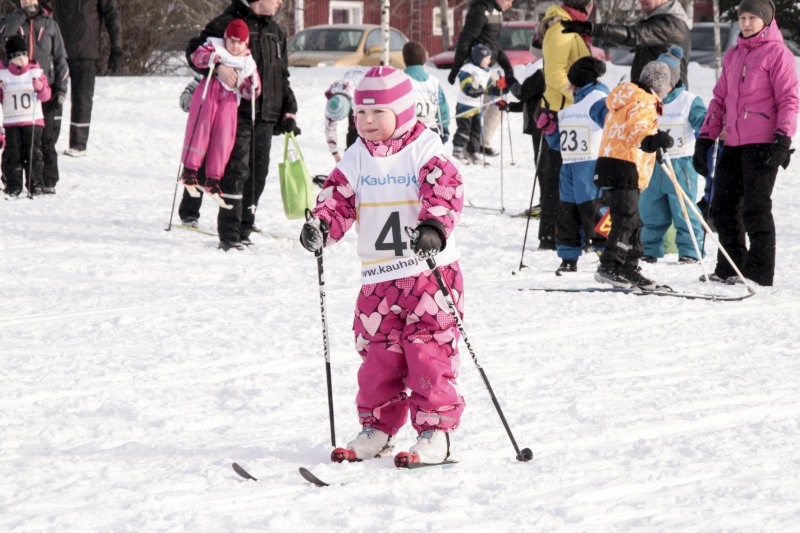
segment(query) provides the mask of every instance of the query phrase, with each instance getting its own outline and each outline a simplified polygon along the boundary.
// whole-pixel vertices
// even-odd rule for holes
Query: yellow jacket
[[[598,185],[631,188],[645,189],[648,185],[655,163],[655,153],[644,153],[640,148],[643,139],[658,132],[658,117],[664,113],[659,97],[630,82],[623,82],[612,90],[605,101],[609,111],[606,117],[600,148],[599,168],[609,175],[598,176]],[[635,164],[635,172],[639,176],[634,176],[632,166],[626,169],[622,161]],[[601,165],[600,158],[605,160]]]
[[[544,61],[544,72],[546,87],[544,98],[552,111],[558,111],[572,104],[573,100],[572,93],[566,91],[568,84],[567,74],[572,64],[580,58],[590,55],[590,50],[581,36],[576,33],[562,33],[563,27],[560,20],[572,20],[570,14],[559,5],[554,5],[548,8],[540,25],[545,31],[542,46]]]

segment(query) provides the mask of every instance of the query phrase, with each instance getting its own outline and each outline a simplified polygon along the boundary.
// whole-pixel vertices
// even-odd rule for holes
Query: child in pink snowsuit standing
[[[22,190],[24,173],[30,173],[27,177],[27,186],[31,195],[38,195],[43,193],[43,154],[41,148],[41,139],[44,126],[44,118],[41,103],[46,102],[51,98],[52,92],[46,77],[38,63],[29,60],[27,44],[21,36],[15,35],[8,39],[5,46],[6,50],[7,64],[0,63],[0,100],[3,110],[3,125],[5,129],[5,138],[0,134],[0,147],[5,147],[2,160],[3,174],[6,195],[13,197],[18,196]]]
[[[391,67],[372,67],[359,82],[354,93],[355,119],[360,138],[348,149],[324,185],[311,219],[304,226],[300,241],[307,250],[316,251],[341,239],[349,228],[356,223],[362,285],[355,307],[354,326],[355,346],[363,361],[358,373],[357,412],[363,431],[345,447],[335,449],[331,459],[355,461],[388,456],[394,451],[394,437],[410,416],[419,437],[409,451],[420,463],[438,463],[450,456],[450,435],[458,426],[465,403],[456,383],[459,363],[457,326],[435,278],[422,257],[435,255],[439,270],[450,289],[459,312],[463,314],[463,284],[453,232],[461,217],[464,188],[458,165],[446,154],[438,135],[416,120],[414,90],[409,76]],[[404,228],[416,228],[418,235],[410,241]]]
[[[206,91],[206,79],[200,82],[193,95],[186,129],[182,159],[184,166],[182,180],[191,195],[197,197],[197,172],[205,161],[206,181],[206,192],[221,204],[221,180],[232,151],[236,134],[238,107],[242,97],[252,100],[260,95],[260,87],[256,64],[248,48],[249,40],[249,28],[242,19],[234,19],[225,30],[224,39],[211,37],[192,54],[192,61],[198,68],[204,69],[218,63],[238,70],[239,74],[236,86],[231,88],[213,76]]]

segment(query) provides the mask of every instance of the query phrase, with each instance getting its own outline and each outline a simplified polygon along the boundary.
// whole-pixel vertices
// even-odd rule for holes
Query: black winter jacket
[[[102,22],[104,22],[109,35],[112,49],[122,49],[122,40],[119,10],[117,0],[52,0],[54,16],[61,28],[67,52],[70,59],[85,60],[100,60]]]
[[[229,23],[236,18],[241,18],[246,22],[250,30],[250,50],[253,58],[257,65],[262,83],[262,92],[256,103],[256,116],[262,120],[279,123],[285,113],[297,113],[297,103],[289,82],[286,30],[271,19],[272,17],[258,15],[240,0],[232,0],[231,5],[218,17],[211,21],[199,35],[189,41],[186,53],[187,59],[192,69],[205,76],[208,74],[208,69],[199,69],[191,62],[191,54],[205,42],[208,37],[222,38]],[[251,102],[242,98],[239,109],[240,114],[250,116]]]
[[[514,73],[512,67],[500,44],[500,37],[502,26],[502,12],[493,0],[472,0],[467,13],[462,30],[459,36],[455,51],[454,62],[451,73],[451,77],[456,76],[461,67],[470,57],[472,47],[479,44],[487,45],[492,50],[492,63],[497,62],[503,69],[506,76],[510,76]]]
[[[48,10],[43,8],[36,17],[30,20],[22,9],[18,9],[4,18],[0,23],[0,37],[3,43],[14,34],[22,35],[28,45],[30,59],[37,62],[43,70],[51,87],[56,91],[66,92],[68,87],[69,70],[67,62],[67,56],[59,27]],[[31,35],[34,35],[34,46],[31,47]]]
[[[638,81],[641,72],[646,64],[657,59],[662,53],[666,53],[671,45],[678,45],[683,49],[684,53],[681,63],[681,80],[688,89],[688,65],[691,53],[691,38],[690,33],[691,23],[677,0],[671,0],[651,13],[648,18],[634,25],[594,24],[592,37],[596,37],[606,43],[611,43],[635,48],[635,53],[631,69],[631,81]]]

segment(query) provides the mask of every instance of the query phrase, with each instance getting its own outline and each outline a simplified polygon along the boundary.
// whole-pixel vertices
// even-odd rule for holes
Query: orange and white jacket
[[[597,186],[644,190],[647,187],[655,165],[655,154],[642,152],[640,147],[644,138],[657,132],[658,119],[663,113],[662,103],[656,95],[631,82],[623,82],[612,90],[605,101],[609,111],[606,117],[599,157],[597,161],[595,181]]]

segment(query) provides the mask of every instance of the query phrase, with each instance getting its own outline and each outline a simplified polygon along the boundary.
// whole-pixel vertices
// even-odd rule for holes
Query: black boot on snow
[[[595,280],[601,283],[606,283],[611,285],[616,288],[629,289],[632,284],[629,280],[620,273],[619,265],[612,263],[605,263],[601,262],[596,273],[594,275]]]
[[[640,267],[636,266],[637,267],[630,267],[622,269],[620,273],[634,286],[646,290],[655,290],[657,286],[655,281],[649,279],[642,275]]]
[[[241,242],[237,242],[220,240],[218,245],[218,249],[221,249],[226,252],[232,249],[238,250],[240,251],[245,249],[245,246]]]
[[[577,261],[562,260],[562,262],[555,272],[556,275],[559,276],[563,275],[563,273],[572,273],[577,272]]]
[[[56,194],[56,190],[54,186],[50,187],[46,186],[43,189],[43,194],[48,195],[54,195]]]
[[[681,256],[683,257],[679,257],[678,263],[679,265],[694,264],[698,263],[698,260],[693,257],[689,256]]]
[[[641,261],[652,264],[656,263],[658,260],[657,258],[650,256],[646,255],[641,257]]]

